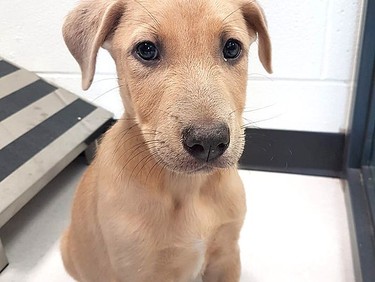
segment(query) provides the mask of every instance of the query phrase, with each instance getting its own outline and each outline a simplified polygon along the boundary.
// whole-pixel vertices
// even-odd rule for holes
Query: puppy
[[[93,79],[98,49],[102,46],[108,50],[116,63],[120,92],[126,113],[103,137],[94,161],[83,176],[75,196],[70,226],[63,235],[61,249],[64,265],[71,276],[78,281],[118,282],[122,281],[137,282],[240,281],[240,259],[238,241],[246,210],[244,190],[236,166],[244,147],[244,130],[241,118],[245,103],[249,46],[258,38],[259,42],[259,57],[265,69],[271,73],[271,46],[263,13],[257,2],[250,0],[85,0],[69,14],[63,28],[64,39],[70,51],[81,67],[83,88],[88,89]]]

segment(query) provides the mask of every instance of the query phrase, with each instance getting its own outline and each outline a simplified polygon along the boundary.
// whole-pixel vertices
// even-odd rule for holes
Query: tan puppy
[[[92,0],[83,2],[67,16],[63,31],[68,48],[81,66],[84,90],[90,86],[95,70],[96,55],[101,45],[109,50],[116,63],[121,95],[125,108],[125,114],[104,136],[94,161],[85,174],[76,192],[70,226],[63,236],[61,250],[66,270],[78,281],[181,282],[198,280],[231,282],[240,280],[240,265],[238,239],[246,210],[243,186],[237,172],[236,165],[244,147],[244,132],[241,117],[245,104],[249,45],[258,37],[260,59],[267,71],[271,72],[271,48],[263,12],[255,1],[247,0]]]

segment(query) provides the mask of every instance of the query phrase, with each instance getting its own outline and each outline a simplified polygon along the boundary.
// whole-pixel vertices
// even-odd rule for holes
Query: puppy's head
[[[169,169],[182,172],[208,171],[214,168],[232,166],[236,164],[242,152],[244,144],[242,121],[242,114],[245,104],[249,46],[259,37],[259,57],[265,69],[271,73],[271,46],[264,16],[261,9],[255,1],[251,0],[102,0],[82,1],[76,9],[69,14],[63,29],[66,43],[71,52],[81,66],[83,89],[89,88],[95,71],[96,56],[99,48],[104,47],[109,51],[116,63],[122,97],[127,115],[136,118],[145,138],[153,155]]]

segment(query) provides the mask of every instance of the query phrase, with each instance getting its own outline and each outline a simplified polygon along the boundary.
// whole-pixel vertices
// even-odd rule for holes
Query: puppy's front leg
[[[240,278],[241,268],[239,249],[237,244],[232,247],[222,247],[226,249],[222,251],[220,256],[213,257],[211,261],[209,261],[205,272],[202,278],[203,282],[238,282]]]

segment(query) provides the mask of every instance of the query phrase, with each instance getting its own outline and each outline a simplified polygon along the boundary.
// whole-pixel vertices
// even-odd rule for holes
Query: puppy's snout
[[[182,135],[182,139],[183,145],[186,151],[195,158],[205,162],[209,162],[216,159],[221,156],[225,152],[229,145],[230,141],[230,135],[229,128],[226,124],[221,123],[217,124],[213,124],[200,126],[191,126],[184,129]]]

